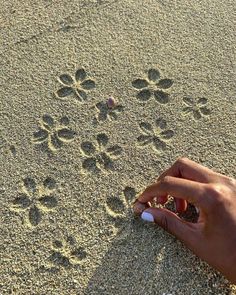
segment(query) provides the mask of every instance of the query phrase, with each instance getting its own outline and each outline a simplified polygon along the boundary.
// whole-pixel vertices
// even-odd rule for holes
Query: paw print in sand
[[[118,145],[115,145],[111,146],[107,143],[109,143],[109,138],[105,133],[101,133],[97,135],[96,140],[94,143],[89,141],[82,142],[81,146],[81,150],[85,157],[82,164],[83,168],[89,171],[95,172],[99,172],[99,171],[112,169],[114,164],[114,160],[115,160],[120,156],[122,152],[122,148]]]
[[[159,152],[165,150],[167,145],[167,142],[174,136],[174,132],[171,130],[167,129],[167,124],[165,120],[161,118],[159,118],[155,121],[155,125],[153,127],[150,123],[146,122],[141,122],[139,126],[142,132],[142,133],[137,139],[139,145],[142,146],[146,146],[151,144],[154,148],[155,150]]]
[[[170,88],[174,82],[170,79],[160,79],[160,74],[159,70],[155,69],[149,69],[146,78],[141,78],[137,79],[132,82],[132,86],[139,91],[137,94],[137,99],[144,102],[149,100],[152,96],[153,95],[154,97],[159,103],[164,104],[168,103],[169,99],[169,94],[166,90]]]
[[[70,236],[63,240],[54,240],[52,244],[52,252],[49,258],[49,261],[55,265],[66,268],[72,267],[78,265],[86,258],[87,254],[83,246],[78,246],[76,241],[74,237]]]
[[[34,179],[29,177],[23,179],[21,192],[12,202],[11,209],[14,211],[19,212],[23,211],[26,216],[26,223],[30,226],[37,226],[40,222],[42,218],[42,213],[44,212],[46,213],[52,211],[57,205],[57,200],[54,195],[56,186],[56,183],[54,179],[49,177],[47,178],[41,183],[37,185]]]
[[[58,98],[60,98],[64,99],[71,95],[75,95],[76,99],[80,102],[86,101],[87,99],[87,92],[94,88],[95,88],[95,81],[87,78],[87,74],[85,70],[86,69],[81,68],[76,71],[75,76],[72,76],[68,74],[63,74],[58,78],[59,82],[64,86],[61,88],[55,93]]]
[[[127,185],[119,196],[109,196],[106,201],[105,206],[108,215],[112,220],[118,228],[122,227],[126,225],[128,218],[133,219],[133,213],[132,202],[135,200],[136,192],[134,188],[128,186]]]
[[[64,143],[68,143],[72,141],[74,138],[76,134],[77,133],[69,128],[68,129],[69,119],[66,117],[62,117],[59,121],[59,122],[55,120],[52,116],[45,114],[40,121],[40,127],[38,131],[33,134],[33,142],[36,144],[44,144],[50,151],[54,152],[58,150]]]
[[[207,106],[208,100],[205,98],[201,98],[195,99],[191,97],[184,97],[183,100],[184,104],[185,102],[186,107],[183,108],[182,113],[184,116],[188,115],[192,115],[195,120],[199,120],[200,119],[204,116],[206,116],[210,115],[211,111],[210,110]]]

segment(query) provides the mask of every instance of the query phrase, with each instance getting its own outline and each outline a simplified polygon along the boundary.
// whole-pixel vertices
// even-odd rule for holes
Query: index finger
[[[214,173],[212,170],[193,161],[187,158],[180,158],[168,169],[159,176],[157,180],[161,180],[162,179],[166,176],[170,176],[182,178],[203,183],[208,183],[212,180]]]
[[[146,203],[152,200],[153,198],[165,195],[172,195],[177,198],[182,199],[199,207],[204,207],[204,203],[208,202],[205,192],[205,184],[193,181],[174,177],[168,176],[161,180],[155,183],[150,186],[142,193],[138,199],[138,201],[142,203]]]

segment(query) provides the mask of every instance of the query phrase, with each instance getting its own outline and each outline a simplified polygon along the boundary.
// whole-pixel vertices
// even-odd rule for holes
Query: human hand
[[[198,256],[219,271],[233,283],[236,283],[236,180],[232,178],[217,173],[197,163],[186,158],[181,158],[174,163],[170,168],[160,175],[157,182],[147,187],[134,204],[134,211],[141,215],[144,220],[155,222],[167,231],[175,236],[180,240],[191,250]],[[174,196],[176,205],[176,211],[181,212],[185,211],[189,202],[199,209],[199,217],[197,223],[186,222],[174,213],[164,208],[155,208],[149,207],[151,202],[155,199],[157,203],[163,204],[167,201],[168,195]]]

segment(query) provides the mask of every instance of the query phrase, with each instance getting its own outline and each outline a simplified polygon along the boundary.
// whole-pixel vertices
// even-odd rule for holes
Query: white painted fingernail
[[[154,218],[152,214],[144,211],[141,215],[141,218],[146,221],[150,222],[154,222]]]

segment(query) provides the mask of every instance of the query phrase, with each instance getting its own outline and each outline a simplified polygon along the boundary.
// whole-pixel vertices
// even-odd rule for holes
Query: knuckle
[[[161,184],[165,186],[169,184],[170,184],[172,177],[170,176],[166,176],[162,178],[164,179],[161,180]]]
[[[208,184],[206,188],[207,199],[210,201],[211,206],[221,206],[224,201],[224,194],[222,186],[215,184]]]
[[[177,159],[176,164],[176,165],[181,166],[185,166],[189,161],[190,160],[186,157],[181,157]]]
[[[227,178],[228,184],[228,185],[234,188],[236,187],[236,179],[232,178],[233,177],[229,177]]]

